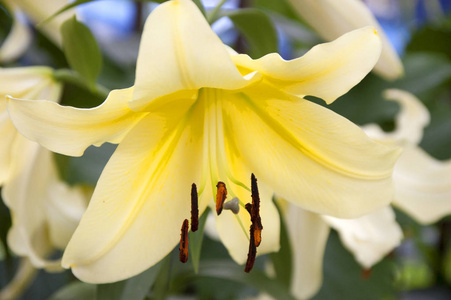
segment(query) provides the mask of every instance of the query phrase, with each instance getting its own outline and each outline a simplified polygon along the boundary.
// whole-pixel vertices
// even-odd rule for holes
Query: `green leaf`
[[[203,239],[204,230],[209,211],[208,207],[204,212],[199,220],[199,226],[197,231],[195,232],[189,232],[189,246],[190,258],[189,258],[193,266],[195,272],[197,275],[199,268],[199,264],[202,245]]]
[[[210,261],[206,262],[202,262],[198,276],[205,277],[221,278],[221,279],[245,284],[254,288],[261,292],[266,293],[276,299],[284,299],[288,300],[295,299],[289,292],[287,288],[278,281],[272,279],[259,270],[254,268],[250,273],[244,273],[244,266],[239,266],[232,262],[214,261]],[[196,276],[191,279],[196,281]]]
[[[102,55],[95,39],[88,27],[77,21],[76,17],[68,19],[62,26],[61,29],[63,40],[63,47],[66,57],[71,68],[79,73],[87,82],[91,88],[95,89],[95,81],[101,70],[102,62]]]
[[[403,61],[405,68],[405,76],[393,83],[393,86],[397,88],[407,90],[414,94],[422,100],[428,102],[435,97],[437,89],[440,89],[451,77],[451,61],[445,56],[441,54],[427,53],[415,53],[406,55]]]
[[[290,19],[295,19],[297,21],[298,17],[295,11],[291,6],[291,5],[286,2],[286,0],[281,0],[277,1],[271,0],[254,0],[255,6],[261,8],[274,12],[280,15]]]
[[[430,154],[436,158],[441,160],[451,159],[451,103],[446,104],[438,104],[430,109],[431,115],[432,116],[430,125],[425,128],[424,135],[420,145],[425,150]]]
[[[129,279],[109,284],[101,284],[97,286],[97,300],[127,300],[129,299],[140,300],[144,299],[157,278],[157,276],[163,263],[160,262],[147,270],[136,276]]]
[[[280,248],[279,252],[269,254],[273,263],[276,279],[282,283],[285,287],[289,288],[291,284],[292,272],[292,252],[286,225],[281,212],[279,205],[278,206],[276,201],[275,203],[279,213],[280,221]]]
[[[96,300],[96,285],[84,283],[85,282],[74,282],[65,286],[60,289],[49,298],[49,300],[61,300],[59,299],[72,300],[82,299],[85,300]]]
[[[258,58],[272,52],[277,52],[278,48],[277,34],[274,26],[270,18],[260,10],[252,8],[246,8],[223,13],[223,16],[229,17],[236,27],[241,33],[249,44],[249,53],[251,57]]]
[[[412,52],[434,52],[443,54],[447,54],[448,59],[451,59],[451,49],[449,41],[451,40],[451,17],[446,18],[448,19],[443,19],[442,22],[436,22],[439,21],[435,19],[433,23],[423,27],[417,32],[413,35],[407,47],[407,51]]]

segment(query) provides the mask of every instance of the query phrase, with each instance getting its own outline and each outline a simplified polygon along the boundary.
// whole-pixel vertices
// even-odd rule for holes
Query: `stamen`
[[[223,209],[224,202],[227,196],[227,191],[226,186],[224,182],[219,181],[216,186],[217,187],[216,202],[216,207],[217,215],[220,215]]]
[[[252,172],[251,179],[252,202],[251,211],[251,216],[252,224],[254,225],[255,233],[254,231],[255,237],[255,243],[257,247],[260,245],[261,241],[261,232],[263,228],[261,221],[261,218],[259,213],[260,203],[259,193],[257,184],[257,180],[254,174]]]
[[[248,203],[245,205],[246,210],[248,211],[251,217],[251,221],[252,219],[252,204]]]
[[[198,230],[199,218],[198,202],[198,198],[197,187],[195,183],[192,184],[191,195],[191,231],[194,232]]]
[[[254,265],[256,257],[256,246],[254,236],[254,226],[253,223],[250,227],[250,235],[249,250],[247,259],[244,272],[249,273],[252,269]]]
[[[245,268],[245,272],[249,273],[252,269],[255,262],[256,256],[256,248],[260,245],[261,241],[261,232],[263,228],[260,217],[259,213],[260,201],[258,188],[257,184],[257,180],[254,174],[252,174],[251,177],[252,204],[248,203],[244,206],[250,215],[252,223],[250,227],[250,240],[248,256]]]
[[[182,225],[181,230],[181,236],[179,250],[179,258],[182,263],[186,263],[188,260],[188,243],[189,245],[188,236],[188,232],[189,228],[188,223],[189,223],[187,219],[185,219]]]
[[[236,197],[229,201],[224,203],[223,208],[229,210],[231,210],[234,214],[238,214],[240,209],[239,204],[239,199]]]

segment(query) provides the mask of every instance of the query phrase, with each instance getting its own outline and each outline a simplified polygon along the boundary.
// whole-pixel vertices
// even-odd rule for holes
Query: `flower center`
[[[250,192],[250,187],[243,183],[234,176],[227,158],[223,114],[223,106],[227,105],[226,101],[226,92],[221,90],[208,88],[204,88],[199,91],[198,100],[205,110],[204,121],[204,134],[203,145],[204,169],[202,173],[202,181],[200,191],[201,193],[208,182],[211,186],[212,193],[218,189],[216,186],[220,181],[223,184],[221,189],[227,187],[227,194],[228,199],[238,198],[240,205],[244,208],[245,204],[238,197],[233,186],[235,185],[240,186]]]
[[[198,93],[198,97],[194,105],[201,114],[194,116],[203,118],[203,151],[202,174],[198,193],[195,183],[192,187],[191,196],[192,209],[191,214],[191,228],[193,232],[197,230],[198,216],[197,199],[200,194],[207,191],[211,191],[215,203],[216,212],[219,218],[224,208],[230,210],[235,216],[242,229],[243,233],[249,240],[249,251],[245,271],[249,272],[252,268],[256,257],[256,248],[260,245],[261,239],[262,225],[260,215],[260,200],[257,185],[257,180],[252,173],[251,180],[251,185],[244,184],[242,181],[247,169],[239,161],[231,150],[234,147],[227,142],[233,143],[233,139],[227,139],[227,132],[224,119],[229,99],[233,99],[233,92],[210,88],[201,88]],[[188,244],[187,238],[188,222],[187,219],[182,223],[180,246],[180,261],[185,262]],[[244,216],[238,215],[240,206],[246,209],[249,213],[251,224],[250,228],[245,228],[241,220]],[[248,192],[252,198],[252,203],[242,203]],[[243,198],[239,200],[238,191]],[[240,175],[239,179],[234,175]]]

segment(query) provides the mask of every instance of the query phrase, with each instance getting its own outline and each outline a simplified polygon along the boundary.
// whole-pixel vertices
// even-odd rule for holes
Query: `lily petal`
[[[400,106],[400,111],[396,117],[396,130],[392,133],[385,136],[387,138],[399,141],[406,141],[412,144],[419,144],[423,136],[423,131],[430,121],[430,115],[428,110],[420,100],[410,93],[399,89],[389,89],[384,91],[384,96],[386,99],[398,102]]]
[[[332,42],[318,45],[314,47],[302,57],[287,62],[276,53],[269,54],[257,60],[252,60],[248,55],[232,55],[233,62],[245,73],[252,71],[258,71],[272,84],[285,91],[301,96],[310,95],[322,98],[328,104],[347,92],[364,78],[373,68],[379,57],[381,49],[381,43],[376,30],[370,26],[343,35]]]
[[[32,40],[31,33],[25,21],[23,21],[24,17],[21,13],[17,6],[17,5],[6,3],[8,7],[9,5],[13,16],[13,22],[12,27],[8,35],[3,43],[0,48],[0,62],[9,62],[14,60],[21,56],[25,52],[29,46]]]
[[[242,77],[231,60],[222,42],[211,29],[207,22],[194,3],[189,0],[181,0],[179,1],[170,1],[156,8],[149,17],[145,25],[138,57],[134,95],[130,105],[134,110],[148,109],[145,107],[154,99],[177,92],[178,97],[181,93],[185,99],[194,94],[196,90],[202,87],[212,87],[224,89],[239,89],[253,82],[252,78],[257,81],[259,76]]]
[[[345,247],[351,251],[357,260],[365,269],[369,269],[383,258],[387,254],[399,245],[403,237],[402,230],[395,219],[395,215],[391,207],[388,206],[369,214],[356,219],[348,220],[340,219],[326,216],[322,216],[325,221],[333,228],[338,231],[341,240]]]
[[[45,258],[49,253],[53,247],[47,236],[47,232],[46,215],[44,211],[46,201],[48,197],[48,188],[57,178],[57,171],[49,151],[41,147],[36,143],[30,141],[19,135],[18,134],[12,146],[14,154],[11,165],[11,177],[6,181],[2,191],[2,196],[12,213],[12,226],[8,234],[8,244],[16,254],[29,257],[32,263],[38,268],[44,268],[55,271],[62,269],[59,260],[48,260]]]
[[[62,8],[71,2],[68,0],[43,0],[39,1],[29,0],[14,0],[20,7],[32,20],[36,24],[46,20],[51,16]],[[60,46],[62,45],[62,37],[60,32],[60,28],[63,23],[68,19],[75,15],[75,9],[71,9],[67,11],[62,13],[56,17],[51,20],[44,23],[39,26],[38,29],[43,31],[47,37]]]
[[[53,80],[52,75],[52,69],[45,67],[20,67],[18,68],[0,68],[0,99],[0,135],[2,138],[2,142],[0,145],[0,185],[2,185],[9,176],[10,168],[13,158],[12,145],[18,133],[11,121],[8,114],[6,104],[6,95],[13,95],[19,97],[34,99],[38,99],[47,98],[55,102],[59,98],[61,91],[61,85]]]
[[[0,102],[5,103],[4,99],[7,94],[17,98],[36,99],[46,99],[52,101],[57,101],[61,95],[62,85],[53,79],[53,70],[48,67],[37,66],[35,67],[0,68],[0,82],[2,83],[0,86]],[[5,104],[0,104],[4,106]]]
[[[403,75],[403,67],[400,59],[395,50],[387,38],[379,23],[366,5],[360,0],[343,0],[339,1],[333,0],[288,0],[298,14],[326,40],[330,41],[350,31],[366,26],[372,26],[376,28],[382,41],[383,46],[381,56],[375,67],[375,72],[387,79],[393,80]]]
[[[322,214],[326,214],[344,218],[355,218],[388,204],[393,197],[393,189],[391,180],[392,170],[401,150],[386,146],[369,139],[360,128],[346,119],[323,107],[306,100],[295,97],[290,98],[259,85],[251,92],[237,94],[225,109],[229,119],[227,123],[229,132],[233,132],[233,146],[241,155],[248,168],[254,171],[255,175],[263,181],[269,183],[279,196],[304,208]]]
[[[202,144],[202,120],[196,117],[203,113],[195,108],[183,116],[177,115],[177,109],[170,120],[163,120],[153,115],[143,118],[128,134],[118,147],[102,173],[89,206],[67,247],[63,257],[63,267],[72,269],[74,274],[83,281],[94,283],[103,283],[121,280],[138,274],[156,263],[169,253],[179,241],[181,225],[184,219],[190,219],[190,194],[192,182],[201,182]],[[212,197],[200,197],[199,212],[201,215]],[[191,126],[185,126],[187,121]]]
[[[132,112],[128,107],[127,100],[132,98],[133,88],[118,90],[113,90],[103,104],[95,108],[89,109],[81,109],[70,107],[65,107],[53,102],[47,101],[23,100],[10,97],[7,106],[12,121],[17,129],[26,137],[55,152],[73,156],[81,156],[86,148],[92,145],[99,146],[105,142],[119,143],[128,132],[145,114]]]
[[[329,227],[319,215],[307,211],[300,208],[295,205],[290,205],[286,215],[287,227],[291,243],[294,262],[293,263],[292,292],[297,299],[307,299],[313,296],[320,288],[322,283],[323,273],[322,269],[324,252],[329,234]]]
[[[17,132],[12,123],[9,119],[9,117],[6,111],[2,111],[2,105],[3,101],[0,101],[0,134],[2,141],[0,144],[0,185],[1,187],[8,178],[9,178],[11,163],[13,156],[11,146],[17,134]]]
[[[90,193],[83,190],[81,186],[70,187],[66,183],[56,180],[48,185],[47,191],[48,195],[44,205],[45,206],[46,220],[48,224],[49,238],[52,245],[56,248],[64,250],[79,223],[82,216],[86,209]]]
[[[435,222],[447,215],[451,214],[451,160],[445,161],[440,161],[433,158],[420,148],[413,146],[411,147],[405,147],[404,152],[396,164],[393,176],[395,187],[395,191],[394,204],[409,214],[422,224],[430,224]]]

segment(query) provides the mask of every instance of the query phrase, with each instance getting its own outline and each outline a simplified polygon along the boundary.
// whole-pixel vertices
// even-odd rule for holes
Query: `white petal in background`
[[[394,132],[387,134],[386,132],[384,139],[388,138],[397,141],[398,143],[419,144],[423,136],[423,131],[430,121],[430,115],[428,110],[423,103],[410,93],[399,89],[389,89],[384,91],[384,97],[388,100],[397,102],[400,106],[400,111],[395,118],[396,128]]]
[[[13,22],[12,27],[8,35],[4,41],[0,48],[0,62],[5,63],[15,60],[19,57],[26,51],[30,44],[32,39],[31,33],[29,28],[25,21],[24,15],[21,12],[17,5],[13,4],[9,5],[6,3],[13,17]]]
[[[447,215],[451,215],[451,160],[441,161],[433,158],[420,148],[415,146],[404,148],[404,152],[396,164],[393,177],[395,188],[395,194],[394,205],[400,208],[411,216],[421,224],[430,224],[435,222]]]
[[[58,100],[60,95],[62,86],[52,78],[53,70],[45,67],[23,67],[17,68],[0,69],[0,128],[3,138],[0,150],[0,176],[2,187],[2,198],[11,211],[12,221],[12,226],[8,234],[8,245],[16,254],[29,258],[34,267],[55,271],[62,269],[60,259],[48,260],[47,256],[55,249],[64,249],[85,209],[89,196],[78,187],[72,188],[59,179],[59,175],[51,152],[21,136],[13,126],[7,113],[5,96],[10,95],[36,99],[47,98],[51,104]]]
[[[87,198],[84,194],[70,188],[59,180],[56,167],[51,152],[28,140],[18,134],[13,145],[14,154],[11,166],[12,171],[2,190],[2,197],[10,209],[12,217],[12,226],[8,234],[8,244],[17,255],[29,257],[34,266],[40,268],[45,268],[51,271],[61,270],[60,260],[49,261],[45,258],[55,247],[63,250],[79,221],[87,203]],[[58,205],[60,210],[71,211],[71,217],[54,217],[55,209]]]
[[[437,221],[447,215],[451,214],[451,160],[441,161],[430,156],[417,145],[422,139],[424,127],[429,124],[430,116],[426,107],[412,94],[401,90],[391,89],[384,92],[386,98],[398,102],[400,106],[400,112],[396,118],[396,129],[392,132],[385,132],[376,124],[366,124],[363,128],[370,137],[385,143],[403,146],[403,153],[395,165],[393,176],[395,191],[393,203],[420,223],[429,224]]]
[[[387,254],[399,245],[403,237],[401,227],[396,223],[394,211],[388,206],[375,212],[356,219],[341,219],[325,216],[321,216],[331,227],[338,231],[341,240],[345,247],[352,252],[355,258],[364,268],[368,269],[378,262]]]
[[[376,73],[387,79],[395,79],[403,75],[403,67],[399,57],[393,47],[390,43],[380,25],[368,7],[360,0],[289,0],[295,11],[322,37],[328,41],[335,39],[343,34],[356,29],[367,26],[374,26],[377,30],[382,40],[383,46],[382,53],[380,58],[374,69]]]
[[[306,211],[294,205],[290,204],[287,210],[286,217],[286,221],[288,232],[292,247],[293,259],[292,293],[296,298],[305,299],[312,297],[318,291],[321,286],[323,277],[322,272],[323,258],[329,233],[329,226],[323,220],[320,215]]]
[[[37,24],[46,20],[55,13],[65,6],[72,2],[68,0],[41,0],[37,1],[33,0],[14,0],[15,3],[29,16],[33,23]],[[50,38],[53,42],[60,46],[62,45],[62,37],[60,32],[60,28],[63,23],[68,19],[75,15],[75,10],[71,9],[44,23],[39,27],[39,30],[42,30],[46,36]]]

